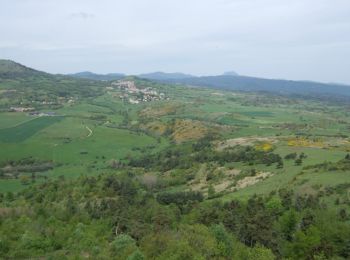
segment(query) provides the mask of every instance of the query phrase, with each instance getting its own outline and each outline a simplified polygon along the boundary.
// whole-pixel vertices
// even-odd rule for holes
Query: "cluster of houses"
[[[149,87],[145,88],[137,88],[134,81],[126,80],[120,80],[111,84],[111,87],[107,87],[108,91],[116,88],[123,91],[121,95],[119,95],[119,98],[126,100],[131,104],[137,104],[143,102],[147,102],[163,100],[169,100],[169,98],[163,93],[159,93],[155,90]]]
[[[136,93],[138,90],[136,86],[134,81],[124,80],[119,80],[116,82],[112,82],[111,86],[115,86],[119,89],[127,90],[128,92],[132,93]]]
[[[72,97],[67,98],[63,97],[58,97],[57,101],[45,101],[47,100],[41,101],[35,100],[29,101],[35,106],[36,104],[45,105],[52,105],[63,104],[67,104],[71,105],[75,103],[76,99]],[[12,106],[7,110],[10,112],[28,112],[35,111],[35,109],[34,107],[22,106]],[[24,105],[23,101],[18,104],[20,105]]]
[[[27,112],[32,111],[35,109],[32,107],[10,107],[9,112]]]
[[[49,112],[35,111],[36,110],[32,107],[11,107],[9,110],[9,112],[28,112],[28,115],[31,116],[40,116],[38,117],[45,116],[56,116],[58,115],[54,112],[50,111]]]

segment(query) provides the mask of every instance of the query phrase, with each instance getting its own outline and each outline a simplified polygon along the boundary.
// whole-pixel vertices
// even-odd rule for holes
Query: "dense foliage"
[[[219,163],[221,165],[232,162],[244,162],[251,165],[256,164],[261,164],[270,165],[276,163],[282,163],[282,159],[279,155],[269,151],[264,151],[258,150],[250,146],[246,146],[242,147],[238,146],[220,151],[213,149],[209,141],[211,137],[206,137],[191,145],[174,146],[166,149],[156,154],[146,154],[140,158],[134,158],[129,162],[130,166],[150,168],[155,168],[164,171],[176,168],[185,169],[192,167],[194,163],[215,162]]]
[[[203,197],[198,193],[156,194],[143,186],[135,175],[130,173],[93,177],[83,177],[74,181],[68,181],[63,178],[38,185],[17,194],[8,193],[1,196],[0,253],[2,258],[50,257],[60,259],[80,257],[128,259],[269,259],[284,257],[295,259],[320,259],[338,256],[345,259],[350,257],[350,228],[348,212],[335,212],[321,204],[317,196],[298,197],[288,190],[280,190],[278,194],[271,194],[266,197],[252,197],[246,202],[234,200],[225,203],[217,200],[202,202]]]

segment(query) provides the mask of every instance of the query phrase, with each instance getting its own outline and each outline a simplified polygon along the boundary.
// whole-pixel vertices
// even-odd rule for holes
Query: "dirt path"
[[[85,126],[86,128],[89,132],[89,134],[85,137],[90,137],[93,133],[93,131],[87,126]]]

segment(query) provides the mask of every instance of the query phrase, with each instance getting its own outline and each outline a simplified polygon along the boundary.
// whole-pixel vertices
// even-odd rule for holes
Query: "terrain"
[[[1,60],[0,65],[0,189],[1,194],[0,223],[0,256],[6,258],[63,258],[170,259],[273,259],[278,258],[301,259],[346,259],[350,257],[350,136],[350,107],[345,96],[350,94],[350,87],[317,83],[262,80],[233,75],[191,78],[190,75],[174,74],[172,79],[154,81],[139,77],[118,75],[116,79],[82,78],[40,72],[11,61]]]
[[[308,97],[318,98],[320,100],[325,101],[330,100],[347,103],[350,99],[350,86],[342,84],[330,83],[324,83],[308,81],[298,81],[278,79],[270,79],[239,75],[239,74],[233,71],[228,71],[221,75],[209,76],[195,76],[183,73],[174,73],[156,72],[137,75],[138,78],[153,80],[167,84],[175,84],[186,85],[194,87],[201,87],[212,88],[222,90],[258,92],[263,92],[281,95],[299,97],[303,98]],[[87,72],[83,72],[70,75],[74,77],[101,80],[108,80],[119,79],[124,75],[122,74],[95,74]],[[114,79],[112,75],[116,75]]]

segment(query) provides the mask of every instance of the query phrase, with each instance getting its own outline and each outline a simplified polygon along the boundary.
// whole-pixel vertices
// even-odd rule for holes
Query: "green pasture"
[[[33,119],[32,117],[28,117],[27,113],[23,113],[7,112],[2,112],[4,113],[0,113],[0,129],[9,128],[13,127],[20,124]]]
[[[0,129],[0,142],[7,143],[19,143],[23,141],[32,136],[42,129],[43,129],[49,126],[62,120],[63,118],[59,116],[55,116],[51,117],[43,117],[32,119],[34,120],[27,121],[21,124],[17,125],[13,127]]]
[[[237,191],[224,196],[224,200],[235,198],[245,199],[255,194],[267,195],[272,191],[276,191],[281,188],[296,188],[296,191],[301,191],[300,187],[296,184],[296,180],[300,185],[300,180],[306,180],[309,186],[316,184],[320,184],[333,186],[343,182],[350,182],[350,173],[339,172],[329,173],[330,172],[307,173],[300,175],[303,170],[303,167],[309,165],[313,165],[327,161],[336,162],[345,157],[346,153],[339,151],[329,150],[314,148],[299,148],[284,146],[279,146],[274,152],[279,154],[283,157],[289,153],[296,152],[299,154],[303,151],[308,157],[302,161],[304,162],[301,166],[297,166],[294,164],[294,160],[284,160],[284,169],[278,169],[274,166],[267,167],[262,165],[246,166],[238,165],[238,167],[243,169],[253,167],[260,171],[265,171],[273,173],[274,175],[256,184]]]

